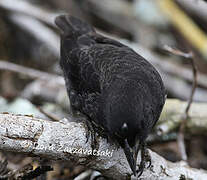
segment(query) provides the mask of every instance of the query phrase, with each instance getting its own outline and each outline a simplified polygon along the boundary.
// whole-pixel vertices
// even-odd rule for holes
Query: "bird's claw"
[[[136,172],[138,173],[137,177],[140,177],[141,176],[143,172],[145,167],[146,167],[146,162],[149,162],[149,166],[148,164],[147,168],[150,168],[152,164],[151,159],[151,157],[149,153],[148,149],[147,149],[145,144],[143,144],[141,150],[141,160],[138,171]]]
[[[96,148],[97,144],[96,136],[96,132],[95,132],[93,124],[88,120],[86,120],[86,124],[87,128],[86,133],[86,144],[88,142],[90,135],[91,137],[91,148],[94,149]]]
[[[138,175],[137,173],[137,177],[140,177],[142,174],[144,170],[145,166],[145,162],[142,160],[139,166],[139,169],[137,171]]]
[[[150,155],[148,149],[145,149],[145,156],[146,162],[148,162],[149,163],[147,167],[148,168],[150,168],[152,164],[151,156]]]

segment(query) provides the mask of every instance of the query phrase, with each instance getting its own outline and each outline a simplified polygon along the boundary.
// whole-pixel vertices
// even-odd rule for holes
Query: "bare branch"
[[[27,2],[28,1],[20,0],[1,0],[0,4],[0,8],[1,7],[7,10],[14,12],[20,13],[37,19],[43,22],[48,24],[49,25],[54,26],[54,20],[57,15],[56,13],[49,12],[48,10],[44,9],[44,10],[40,8],[39,7]]]
[[[90,145],[91,141],[89,140],[86,144],[86,136],[85,138],[86,131],[83,124],[72,122],[65,124],[61,122],[53,122],[34,118],[34,117],[5,114],[0,114],[0,149],[4,151],[12,151],[22,153],[27,153],[30,155],[39,156],[51,159],[69,161],[78,164],[82,164],[102,172],[106,176],[115,179],[126,179],[131,173],[130,169],[123,152],[121,148],[118,148],[114,145],[109,145],[106,140],[100,137],[98,138],[99,145],[99,149],[92,151]],[[151,180],[158,179],[178,179],[182,176],[189,178],[203,180],[207,178],[207,172],[190,168],[184,162],[176,163],[172,163],[167,161],[155,153],[150,151],[153,166],[151,168],[144,171],[142,178]],[[138,161],[140,161],[140,156]]]
[[[0,70],[4,70],[11,71],[13,72],[22,74],[27,76],[33,79],[45,79],[58,78],[62,79],[62,84],[64,84],[64,81],[62,77],[57,75],[44,72],[30,68],[15,64],[7,61],[1,60],[0,61]]]
[[[186,109],[185,108],[185,113],[180,126],[179,131],[177,138],[178,144],[180,151],[182,160],[187,161],[187,156],[184,139],[185,130],[187,122],[189,118],[189,110],[191,106],[197,85],[197,68],[194,61],[194,56],[192,52],[190,53],[185,53],[177,49],[175,49],[171,47],[166,45],[165,47],[164,45],[164,49],[172,53],[173,54],[183,57],[191,61],[193,74],[193,84],[191,92]]]
[[[193,55],[192,53],[186,53],[181,51],[181,50],[174,48],[171,47],[167,45],[164,45],[164,49],[169,52],[176,55],[189,59],[192,59]]]
[[[176,99],[167,99],[159,121],[156,127],[159,135],[163,135],[172,132],[176,131],[179,127],[182,121],[183,113],[184,112],[185,112],[187,106],[187,102],[178,100]],[[189,119],[187,122],[186,128],[186,132],[192,135],[207,135],[207,113],[206,108],[207,110],[207,104],[205,103],[201,103],[193,102],[191,107],[189,111]]]

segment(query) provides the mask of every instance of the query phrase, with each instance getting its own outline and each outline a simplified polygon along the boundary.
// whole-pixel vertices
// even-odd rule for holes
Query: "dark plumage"
[[[137,153],[141,148],[142,156],[142,160],[139,167],[140,176],[145,166],[146,156],[145,140],[159,118],[161,112],[165,101],[165,89],[160,75],[152,65],[137,53],[128,47],[116,41],[97,34],[91,26],[84,22],[76,18],[69,15],[61,15],[54,20],[61,31],[61,57],[60,64],[64,74],[67,89],[71,102],[72,108],[81,112],[86,115],[91,122],[95,122],[98,126],[103,128],[108,136],[117,141],[124,150],[128,161],[135,176],[136,174],[136,165]]]

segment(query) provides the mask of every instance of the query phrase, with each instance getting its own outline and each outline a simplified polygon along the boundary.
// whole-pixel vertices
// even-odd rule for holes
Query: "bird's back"
[[[119,113],[122,111],[129,112],[127,116],[134,113],[136,117],[130,119],[137,119],[137,122],[143,120],[146,127],[146,129],[151,129],[158,119],[165,101],[165,90],[160,75],[152,65],[142,57],[126,46],[118,47],[114,45],[107,44],[96,44],[90,48],[89,53],[92,60],[93,58],[93,67],[99,76],[100,87],[102,94],[102,100],[101,109],[103,114],[110,114],[108,110],[110,105],[111,110],[115,108],[119,108]],[[107,117],[103,123],[107,127]],[[117,122],[114,122],[114,125],[109,126],[116,126]],[[147,120],[147,116],[149,117]],[[119,126],[116,128],[120,128]]]
[[[79,110],[91,116],[93,120],[100,122],[101,121],[103,125],[107,126],[106,114],[109,104],[117,106],[116,102],[122,103],[129,108],[136,109],[138,113],[144,116],[149,113],[153,113],[153,118],[150,123],[153,124],[157,121],[165,101],[165,90],[160,75],[152,65],[142,57],[126,46],[116,41],[97,34],[92,27],[85,23],[70,16],[62,16],[57,20],[56,24],[59,24],[63,31],[61,44],[61,61],[60,63],[66,78],[66,85],[69,78],[69,81],[67,87],[73,87],[77,92],[80,98],[81,104],[82,105]],[[125,105],[124,102],[119,102],[121,97],[126,98]]]

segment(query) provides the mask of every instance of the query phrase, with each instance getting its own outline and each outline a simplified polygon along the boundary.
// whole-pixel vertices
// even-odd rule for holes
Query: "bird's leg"
[[[95,122],[94,124],[95,124],[96,131],[98,134],[100,136],[104,138],[106,138],[107,142],[108,143],[110,139],[110,137],[106,131],[102,126],[98,126]]]
[[[138,173],[139,173],[138,176],[139,177],[141,176],[143,172],[145,167],[146,167],[146,162],[149,162],[149,165],[147,167],[148,169],[151,165],[151,159],[148,149],[146,148],[146,144],[147,143],[143,142],[139,145],[141,145],[141,161],[139,166]]]
[[[74,108],[75,109],[80,109],[80,104],[77,92],[73,89],[70,89],[69,92],[69,97],[72,109],[72,114],[76,113],[75,112]]]
[[[91,137],[91,146],[93,150],[97,145],[97,140],[96,131],[100,136],[105,137],[106,137],[108,141],[108,136],[106,134],[104,129],[99,126],[93,121],[91,119],[86,113],[82,114],[86,116],[86,124],[87,128],[86,135],[86,142],[88,142],[90,135]],[[77,93],[74,89],[71,88],[69,91],[69,96],[72,108],[72,112],[74,116],[75,112],[75,110],[81,109],[81,99],[79,99],[79,97]]]
[[[91,122],[89,121],[91,120],[86,119],[86,124],[87,128],[86,133],[86,144],[88,141],[91,134],[91,136],[92,142],[93,140],[95,135],[92,135],[93,134],[95,133],[94,129]]]
[[[94,123],[89,120],[91,119],[86,118],[86,124],[87,128],[86,133],[86,143],[88,142],[90,135],[91,137],[91,148],[93,149],[97,148],[97,138],[95,129],[96,129],[95,125],[93,124]]]
[[[115,143],[118,148],[119,148],[119,146],[118,142],[112,140],[112,138],[104,132],[103,131],[104,135],[103,137],[105,137],[107,142],[108,143],[113,144],[111,143]]]
[[[95,132],[96,132],[93,124],[90,120],[90,119],[87,115],[86,118],[86,124],[87,128],[86,133],[86,143],[88,142],[90,135],[91,137],[91,142],[92,140],[91,145],[92,149],[94,149],[95,148],[97,143],[96,139],[96,135]],[[77,93],[74,89],[70,89],[69,92],[69,96],[72,109],[72,113],[74,116],[76,108],[77,109],[80,109],[81,104]]]

